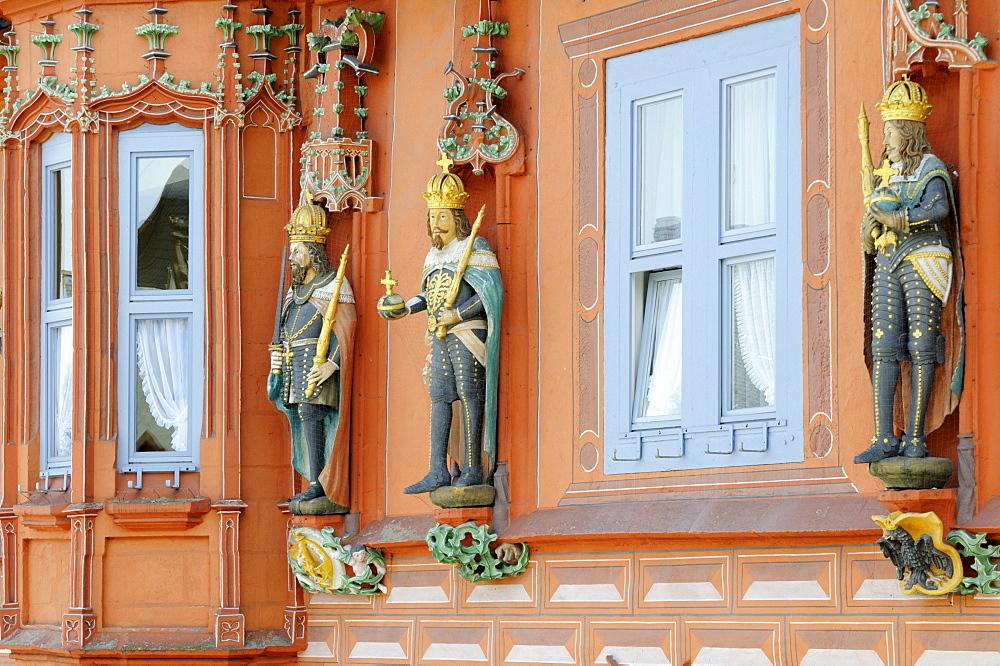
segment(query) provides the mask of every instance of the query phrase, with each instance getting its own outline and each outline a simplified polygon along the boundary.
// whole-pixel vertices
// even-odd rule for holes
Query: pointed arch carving
[[[156,80],[150,80],[125,93],[114,94],[99,98],[90,105],[90,109],[99,119],[102,124],[118,125],[132,123],[137,119],[152,121],[159,119],[173,119],[201,124],[216,117],[221,103],[214,94],[179,90]]]
[[[4,142],[11,141],[22,143],[28,142],[47,129],[58,127],[60,131],[68,131],[73,123],[80,122],[75,116],[73,107],[57,96],[43,89],[39,89],[14,112],[8,126],[0,135]],[[88,118],[87,127],[91,124]]]
[[[281,133],[289,131],[302,123],[301,115],[277,97],[269,82],[263,82],[253,90],[251,95],[242,105],[241,126],[252,113],[259,109],[264,109],[274,120],[273,126]]]

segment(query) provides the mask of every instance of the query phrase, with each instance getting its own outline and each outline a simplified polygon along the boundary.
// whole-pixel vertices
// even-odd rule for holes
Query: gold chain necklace
[[[287,338],[287,342],[291,342],[295,340],[307,330],[316,320],[320,316],[320,311],[317,309],[313,316],[296,332]],[[291,328],[293,329],[297,323],[299,315],[301,312],[301,307],[296,313],[296,315]]]
[[[315,281],[309,286],[305,295],[301,296],[299,294],[296,286],[293,287],[293,300],[299,304],[303,304],[311,298],[315,289],[328,283],[333,276],[334,278],[334,273],[329,273],[325,279]]]

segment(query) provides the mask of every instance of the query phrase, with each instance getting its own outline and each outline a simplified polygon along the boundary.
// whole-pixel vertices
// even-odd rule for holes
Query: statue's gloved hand
[[[315,382],[317,386],[321,385],[324,382],[338,370],[339,366],[332,361],[326,361],[326,362],[311,369],[306,378],[309,383]]]
[[[861,243],[863,251],[867,254],[872,255],[876,253],[874,232],[877,234],[880,224],[876,219],[869,214],[866,214],[861,225]]]
[[[281,370],[282,366],[282,356],[280,351],[276,350],[270,350],[270,370]]]
[[[439,325],[451,326],[460,322],[461,318],[458,313],[454,308],[442,308],[438,313],[436,318]]]
[[[906,209],[901,209],[893,211],[884,211],[875,206],[871,206],[867,212],[880,223],[889,228],[895,229],[907,232],[909,227]]]

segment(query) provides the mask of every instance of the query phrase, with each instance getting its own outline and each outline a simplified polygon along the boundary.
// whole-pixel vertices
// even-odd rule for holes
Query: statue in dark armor
[[[349,507],[348,470],[350,388],[352,349],[356,315],[353,293],[342,273],[334,270],[328,259],[325,243],[327,232],[325,211],[310,201],[296,210],[287,226],[292,284],[284,296],[278,321],[277,342],[270,347],[272,372],[268,382],[268,396],[288,418],[291,429],[293,468],[310,482],[305,490],[291,498],[288,505],[292,513],[316,515],[346,513]],[[334,298],[337,303],[327,339],[323,343],[324,319],[331,314],[331,302]],[[328,350],[317,360],[317,349],[324,346]]]
[[[482,212],[475,225],[470,225],[463,207],[469,196],[460,178],[449,172],[450,160],[442,159],[442,171],[432,178],[424,195],[429,209],[427,227],[432,243],[424,264],[421,294],[411,299],[403,306],[393,302],[391,292],[379,302],[379,314],[387,319],[396,319],[418,312],[427,311],[426,341],[430,348],[424,377],[430,386],[430,468],[425,477],[404,489],[407,494],[427,493],[449,486],[457,488],[481,487],[488,483],[496,461],[497,390],[500,318],[503,296],[503,287],[496,257],[486,240],[477,235]],[[459,402],[460,433],[452,437],[453,404]],[[448,463],[449,453],[461,470],[453,482]]]
[[[906,78],[890,85],[878,107],[884,122],[884,152],[882,168],[868,170],[882,180],[878,187],[872,180],[862,227],[862,246],[866,256],[866,286],[870,295],[868,359],[872,377],[875,431],[870,447],[856,456],[855,463],[870,463],[896,456],[916,458],[927,457],[926,433],[936,429],[957,404],[962,382],[961,260],[955,200],[948,168],[931,151],[925,124],[931,110],[922,87]],[[905,423],[899,418],[908,410]],[[896,436],[897,427],[904,435]]]

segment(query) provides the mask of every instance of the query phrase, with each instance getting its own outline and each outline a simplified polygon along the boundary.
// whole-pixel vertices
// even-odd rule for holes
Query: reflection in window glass
[[[655,274],[650,277],[643,328],[643,343],[647,351],[643,356],[640,380],[636,384],[640,393],[636,397],[639,418],[654,417],[676,417],[680,415],[681,395],[682,332],[681,323],[681,280],[679,272]]]
[[[188,381],[188,319],[158,319],[140,319],[136,321],[136,451],[141,452],[172,451],[187,451],[189,434]]]
[[[62,457],[69,456],[71,451],[71,437],[73,394],[72,388],[73,380],[72,364],[73,360],[72,349],[73,328],[71,324],[52,328],[51,348],[50,357],[52,359],[51,380],[55,390],[49,395],[55,403],[50,413],[54,414],[54,423],[49,431],[52,435],[50,444],[49,457]]]
[[[728,210],[726,228],[730,230],[773,224],[776,204],[776,102],[774,73],[764,76],[727,84],[728,146]]]
[[[136,288],[140,290],[184,290],[188,288],[189,212],[189,157],[145,157],[137,159],[136,194],[136,217],[138,221],[136,241]]]
[[[682,97],[678,96],[639,106],[639,166],[638,193],[639,209],[637,246],[678,239],[681,235],[682,163],[683,134]]]
[[[734,410],[770,407],[775,405],[775,290],[773,257],[730,264],[731,294],[731,317],[729,409]]]
[[[52,217],[54,246],[52,250],[54,273],[52,280],[53,289],[51,298],[56,299],[70,298],[72,294],[72,265],[71,261],[72,243],[72,193],[71,186],[72,182],[71,169],[69,167],[52,171]]]

